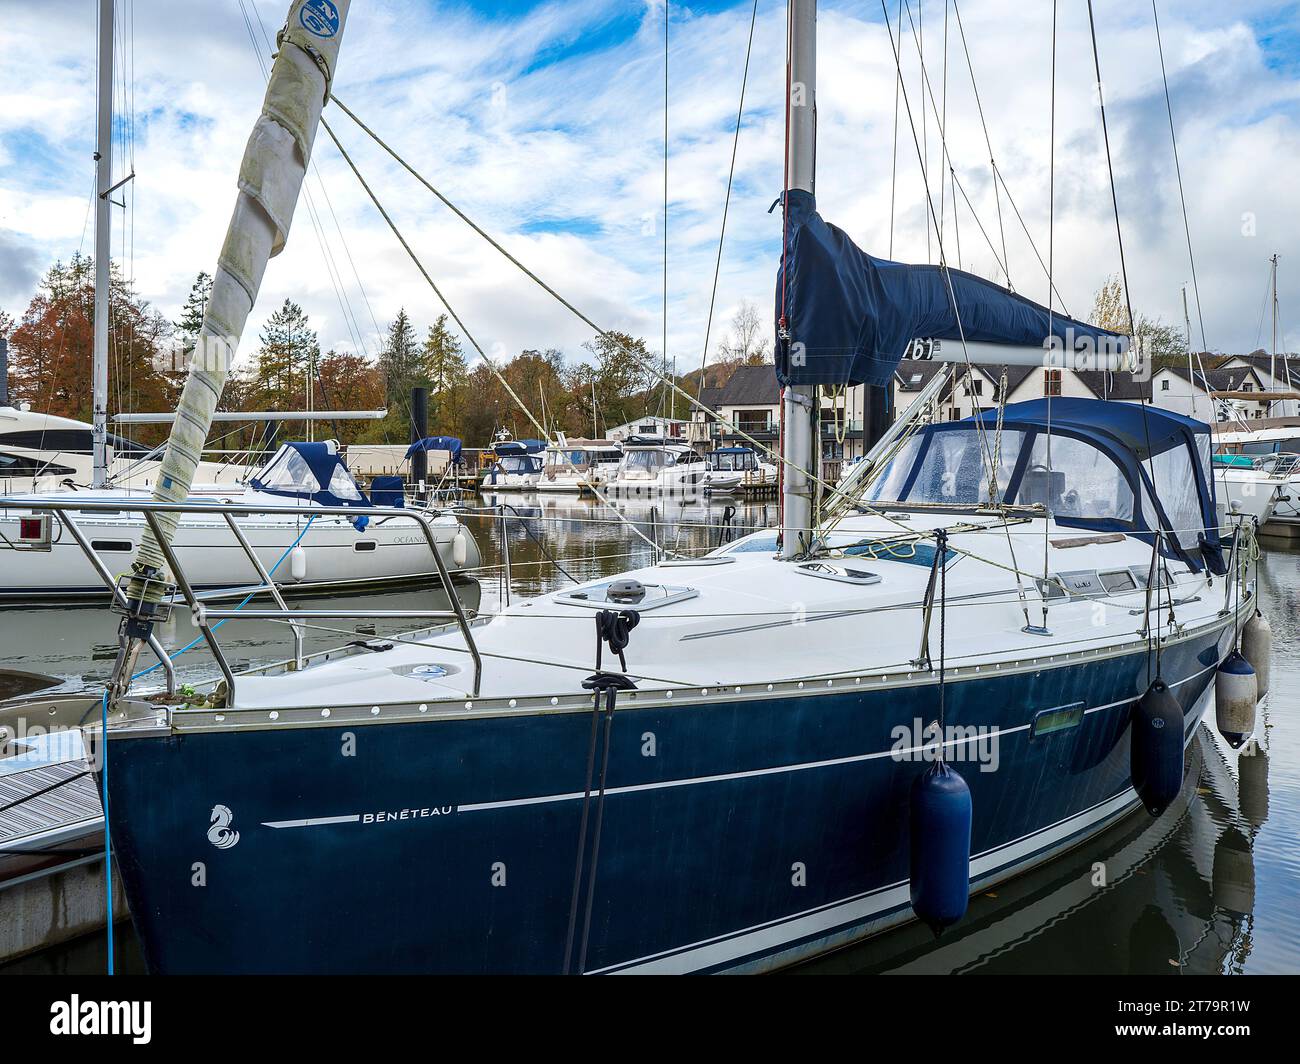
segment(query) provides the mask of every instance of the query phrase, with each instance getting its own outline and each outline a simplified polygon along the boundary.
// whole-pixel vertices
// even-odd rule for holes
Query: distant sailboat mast
[[[108,389],[108,353],[110,274],[112,135],[113,38],[114,0],[99,0],[97,135],[96,146],[95,273],[93,332],[92,391],[93,488],[105,488],[108,483],[107,411]]]

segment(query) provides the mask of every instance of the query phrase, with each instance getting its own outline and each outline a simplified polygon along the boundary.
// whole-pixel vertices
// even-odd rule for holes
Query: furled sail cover
[[[786,277],[778,269],[776,299],[777,336],[775,369],[782,385],[853,384],[888,385],[909,343],[916,338],[961,340],[1041,347],[1049,335],[1076,342],[1085,337],[1094,344],[1103,339],[1112,348],[1120,339],[1116,333],[1064,317],[982,278],[957,270],[944,271],[937,265],[908,265],[870,256],[858,248],[843,231],[827,223],[817,212],[814,197],[806,191],[792,190],[786,193],[788,206]],[[784,309],[789,339],[781,339],[779,323]],[[949,278],[960,314],[960,327],[949,290]]]

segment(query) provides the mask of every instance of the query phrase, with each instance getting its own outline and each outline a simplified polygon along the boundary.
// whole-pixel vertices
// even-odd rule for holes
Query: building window
[[[1060,396],[1062,393],[1062,372],[1059,368],[1053,369],[1049,368],[1044,370],[1044,387],[1043,392],[1044,396]]]
[[[747,433],[765,433],[772,430],[772,421],[770,413],[765,410],[737,410],[735,414],[735,423],[738,429]]]
[[[1170,382],[1167,378],[1161,380],[1161,391],[1168,391]]]
[[[1248,392],[1253,390],[1253,384],[1248,381],[1243,381],[1241,387],[1241,391]]]

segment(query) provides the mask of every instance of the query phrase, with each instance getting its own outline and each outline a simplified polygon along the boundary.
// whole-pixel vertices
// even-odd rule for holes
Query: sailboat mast
[[[329,95],[350,0],[293,0],[281,33],[261,112],[246,147],[239,171],[238,192],[175,419],[152,495],[157,503],[185,503],[240,339],[258,293],[268,260],[284,249],[323,107]],[[158,534],[147,528],[138,546],[126,595],[128,606],[119,634],[119,652],[110,686],[114,701],[129,687],[135,657],[150,634],[165,593],[160,580],[167,570],[163,542],[171,543],[181,516],[168,510],[157,515]]]
[[[93,458],[92,487],[105,488],[108,482],[107,423],[109,304],[110,284],[110,213],[112,109],[114,0],[100,0],[99,13],[96,166],[95,237],[94,265],[95,269],[92,376],[92,440]]]
[[[788,10],[789,90],[786,103],[787,192],[795,189],[815,193],[816,110],[815,105],[816,62],[816,0],[790,0]],[[787,386],[783,395],[783,517],[782,556],[789,558],[804,554],[811,541],[813,485],[806,472],[814,469],[815,424],[818,411],[816,386]],[[790,344],[798,344],[800,337],[790,336]]]
[[[1278,349],[1277,336],[1278,305],[1277,290],[1277,276],[1278,256],[1275,252],[1271,259],[1271,294],[1272,334],[1270,368],[1271,385],[1274,391],[1278,390],[1276,366]],[[1272,414],[1272,404],[1269,404],[1269,413]],[[1288,389],[1291,383],[1288,378]]]

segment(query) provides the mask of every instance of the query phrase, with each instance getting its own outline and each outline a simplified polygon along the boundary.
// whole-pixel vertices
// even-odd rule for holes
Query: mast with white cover
[[[329,96],[350,0],[294,0],[276,42],[279,46],[266,89],[262,111],[247,144],[239,172],[237,200],[217,266],[185,384],[154,491],[154,502],[178,504],[185,501],[248,316],[255,302],[267,262],[284,248],[324,104]],[[120,647],[112,683],[113,698],[125,692],[139,648],[148,636],[164,595],[165,557],[151,530],[146,530],[133,562],[127,595],[130,605],[119,635]],[[157,519],[164,538],[171,543],[180,514],[160,511]]]

